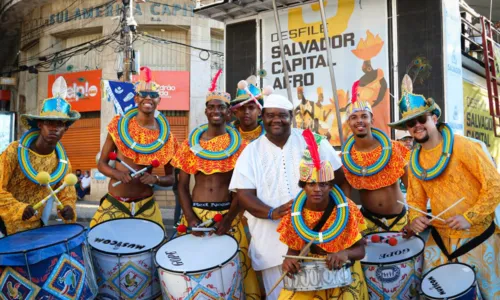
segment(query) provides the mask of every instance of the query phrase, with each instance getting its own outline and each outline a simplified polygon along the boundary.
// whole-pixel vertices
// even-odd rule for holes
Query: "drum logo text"
[[[410,250],[409,248],[405,248],[407,249],[402,249],[394,251],[388,253],[384,253],[380,255],[380,259],[383,259],[395,256],[398,256],[403,255],[411,251]]]
[[[381,282],[386,283],[390,283],[394,282],[400,278],[401,274],[401,270],[396,266],[380,266],[376,271],[376,278]]]
[[[133,248],[139,250],[141,250],[146,247],[145,245],[133,244],[127,242],[123,242],[119,241],[106,239],[102,238],[95,238],[94,242],[97,243],[108,244],[115,247],[112,248],[117,249],[121,248],[119,247],[128,248]]]
[[[436,280],[431,276],[430,276],[428,280],[429,280],[434,289],[436,289],[439,293],[441,295],[446,295],[446,292],[444,290]]]
[[[182,266],[183,264],[182,260],[181,259],[177,254],[176,251],[170,252],[165,251],[165,255],[168,257],[172,264],[172,265],[177,266]]]

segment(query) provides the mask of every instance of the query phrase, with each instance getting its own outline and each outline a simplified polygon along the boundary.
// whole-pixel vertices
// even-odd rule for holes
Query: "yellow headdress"
[[[231,100],[231,97],[229,93],[220,91],[216,91],[216,87],[217,81],[219,77],[222,72],[222,69],[219,69],[212,81],[211,86],[208,93],[206,97],[206,102],[208,102],[212,100],[219,100],[224,102],[229,105]]]
[[[303,132],[303,136],[306,142],[308,149],[305,150],[302,158],[300,164],[300,181],[305,182],[328,182],[334,179],[334,171],[332,166],[329,161],[321,161],[320,159],[318,143],[317,143],[313,133],[309,128]]]
[[[158,92],[159,88],[158,84],[152,80],[152,71],[147,67],[141,67],[140,70],[144,72],[144,80],[139,79],[135,84],[135,92],[137,93],[141,91],[154,91]]]
[[[352,89],[352,97],[351,101],[346,108],[346,116],[348,117],[353,113],[360,111],[367,111],[373,114],[371,106],[369,102],[359,98],[359,84],[360,84],[359,80],[353,84]]]

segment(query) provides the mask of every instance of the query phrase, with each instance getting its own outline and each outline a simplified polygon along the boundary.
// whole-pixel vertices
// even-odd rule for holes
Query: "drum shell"
[[[321,261],[315,261],[313,262],[309,262],[301,263],[301,272],[295,274],[293,279],[288,277],[288,276],[284,278],[284,288],[288,290],[297,291],[312,291],[330,289],[346,286],[351,284],[353,280],[350,267],[344,267],[339,270],[329,270],[325,262]]]
[[[362,267],[368,287],[370,300],[381,299],[418,299],[423,267],[423,261],[424,241],[419,237],[411,237],[419,240],[421,247],[416,254],[410,257],[394,259],[394,262],[379,262],[381,263],[361,261]],[[396,232],[379,232],[378,235],[387,235],[396,234]],[[394,251],[398,251],[397,247],[386,246]],[[371,251],[367,246],[366,251]],[[370,239],[371,234],[366,237]]]
[[[473,268],[466,264],[462,263],[447,263],[433,268],[423,275],[420,287],[422,293],[422,298],[427,299],[444,300],[442,299],[451,300],[474,300],[478,299],[478,290],[476,278],[476,275]],[[473,278],[469,284],[465,285],[461,284],[454,281],[449,277],[445,278],[450,282],[453,282],[452,286],[456,288],[455,292],[451,295],[444,295],[441,297],[436,297],[426,294],[427,291],[424,287],[424,281],[429,279],[427,278],[437,273],[435,271],[438,269],[448,266],[449,265],[458,266],[462,265],[471,270],[474,274]],[[470,286],[462,291],[459,291],[458,289],[467,287],[465,286]],[[449,285],[446,286],[444,291],[448,291]],[[458,275],[459,278],[465,278],[462,276]],[[437,291],[436,287],[432,288]],[[457,274],[449,274],[452,276]]]
[[[164,294],[164,299],[192,299],[201,293],[206,295],[215,299],[244,299],[242,278],[242,274],[239,257],[239,249],[228,260],[215,267],[188,272],[174,271],[163,267],[158,261],[157,255],[155,258],[155,263],[158,269],[158,275],[161,281],[162,291]],[[158,251],[163,251],[166,244],[158,249]],[[216,249],[210,248],[213,254],[217,253]],[[179,236],[174,239],[179,239],[184,236]]]
[[[17,265],[9,264],[9,266],[0,266],[0,299],[62,299],[67,300],[94,299],[97,292],[93,268],[90,259],[89,250],[85,243],[85,238],[86,232],[83,226],[76,224],[58,225],[43,227],[43,231],[49,228],[54,228],[55,232],[69,226],[76,227],[80,227],[80,233],[65,240],[58,243],[65,251],[59,254],[46,257],[47,249],[54,248],[56,244],[30,249],[30,244],[26,245],[26,255],[30,257],[29,262]],[[17,292],[17,298],[11,297],[10,292]],[[28,231],[33,232],[41,231],[40,228]],[[22,232],[9,236],[14,237]],[[70,283],[74,280],[75,284]],[[34,259],[38,256],[40,259]]]
[[[153,299],[161,294],[161,289],[159,280],[154,265],[153,256],[156,248],[138,254],[128,255],[118,255],[102,252],[92,247],[92,257],[97,278],[97,282],[99,289],[99,297],[103,299],[124,299],[128,300],[136,299],[140,300],[145,299]],[[131,281],[132,285],[127,284],[127,273]],[[121,281],[121,296],[119,285]]]

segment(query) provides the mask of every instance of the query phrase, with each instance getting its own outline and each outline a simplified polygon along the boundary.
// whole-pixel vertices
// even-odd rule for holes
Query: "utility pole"
[[[122,29],[121,37],[124,45],[123,66],[123,76],[122,81],[128,82],[132,82],[132,75],[134,59],[133,54],[133,49],[132,45],[133,39],[133,35],[136,31],[137,25],[133,15],[133,8],[134,10],[133,0],[122,0],[124,8],[123,9],[123,16],[121,21]]]

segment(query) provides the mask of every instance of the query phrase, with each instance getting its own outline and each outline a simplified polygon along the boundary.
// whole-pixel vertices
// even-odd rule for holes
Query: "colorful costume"
[[[22,220],[23,212],[28,205],[34,205],[50,194],[48,188],[37,183],[35,178],[36,174],[43,171],[52,174],[51,186],[55,191],[63,182],[62,178],[67,174],[72,174],[71,165],[60,143],[53,152],[47,155],[41,155],[29,149],[29,144],[36,141],[39,134],[37,122],[47,120],[64,121],[68,127],[81,117],[79,113],[71,110],[71,105],[65,100],[66,90],[62,89],[59,94],[54,93],[54,98],[46,99],[43,103],[40,115],[22,115],[20,121],[24,127],[30,129],[19,141],[14,141],[5,149],[0,158],[0,228],[3,234],[10,234],[40,227],[42,223],[42,215],[47,221],[51,211],[53,200],[47,202],[38,209],[38,214],[25,221]],[[67,186],[56,195],[64,207],[68,205],[73,209],[75,217],[71,220],[63,220],[67,223],[74,223],[76,219],[76,189],[72,186]],[[65,86],[61,77],[55,81],[54,86],[60,85]]]
[[[469,230],[453,230],[446,224],[438,220],[433,220],[431,234],[426,243],[424,258],[424,272],[450,261],[458,261],[475,267],[478,286],[483,299],[491,300],[500,298],[500,267],[498,263],[500,250],[500,229],[494,223],[494,210],[500,202],[500,175],[495,168],[486,152],[482,148],[480,143],[466,137],[445,133],[450,128],[445,125],[440,127],[443,137],[443,142],[433,149],[427,150],[418,145],[412,153],[409,176],[409,186],[407,194],[408,204],[424,211],[426,210],[427,199],[431,199],[432,214],[437,215],[463,197],[466,199],[439,217],[445,220],[453,216],[462,215],[471,225]],[[403,96],[400,102],[400,109],[403,113],[403,120],[390,124],[394,128],[401,128],[405,126],[405,122],[425,113],[431,112],[439,118],[441,113],[439,108],[432,99],[426,99],[420,95],[411,94],[411,84],[409,89],[403,89]],[[431,171],[441,157],[448,161],[435,169],[437,173]],[[411,209],[410,216],[411,221],[423,215]],[[463,246],[474,239],[479,245]],[[452,147],[446,142],[453,138]],[[447,150],[446,144],[450,146]]]
[[[344,163],[343,168],[346,179],[352,187],[358,190],[375,190],[393,185],[405,174],[405,168],[409,161],[410,151],[398,142],[386,140],[384,133],[373,127],[372,132],[373,135],[377,134],[382,137],[379,141],[381,145],[371,151],[363,152],[356,150],[354,146],[349,149],[343,148],[342,153],[344,161],[350,161],[368,171],[371,166],[375,166],[383,154],[384,148],[391,148],[391,153],[385,165],[380,165],[379,170],[374,171],[372,175],[368,174],[354,174],[349,165]],[[407,223],[407,212],[404,208],[398,215],[384,215],[376,214],[363,207],[361,211],[365,217],[367,225],[367,230],[362,234],[367,234],[378,231],[401,231]],[[371,108],[368,102],[357,100],[357,96],[355,92],[356,88],[356,83],[353,88],[353,101],[346,111],[347,116],[357,111],[367,111],[371,112]],[[349,145],[354,138],[352,135],[344,145]],[[383,141],[387,141],[387,145],[382,145]]]
[[[177,141],[173,134],[169,130],[168,122],[164,116],[158,113],[156,117],[158,124],[167,124],[165,129],[160,125],[160,130],[154,130],[141,127],[136,121],[137,108],[132,108],[122,116],[116,115],[108,125],[108,132],[117,148],[117,150],[136,164],[145,166],[150,165],[153,160],[158,160],[161,169],[169,163],[176,151],[178,146]],[[153,196],[137,199],[124,198],[108,194],[101,199],[100,205],[93,217],[90,223],[90,228],[107,220],[121,218],[135,217],[148,219],[157,223],[164,227],[160,209]],[[139,81],[136,85],[136,92],[147,91],[158,91],[158,85],[150,79],[149,69],[146,69],[146,81]],[[163,136],[164,140],[158,141]],[[142,149],[150,149],[147,151]]]
[[[259,200],[271,207],[275,208],[293,199],[300,190],[297,184],[299,177],[299,164],[306,145],[302,135],[302,130],[292,128],[288,140],[282,148],[276,146],[264,135],[248,145],[239,158],[234,170],[229,189],[235,193],[240,189],[254,189]],[[250,249],[249,253],[254,270],[262,271],[264,284],[268,292],[281,274],[282,255],[286,255],[287,247],[279,241],[279,236],[276,230],[278,222],[272,220],[256,218],[248,212],[244,212],[247,217],[251,236]],[[330,161],[336,171],[341,166],[341,162],[334,150],[326,140],[320,138],[320,144],[319,151],[322,159]],[[271,94],[265,99],[264,108],[279,108],[287,110],[293,110],[291,102],[279,95]],[[267,299],[278,299],[280,286]]]
[[[232,127],[226,126],[227,131],[232,131],[232,134],[226,133],[207,141],[201,139],[196,140],[195,136],[201,136],[200,128],[205,128],[206,125],[196,129],[190,134],[190,138],[182,143],[175,156],[172,160],[172,165],[190,175],[194,175],[200,172],[206,175],[231,172],[234,168],[236,161],[247,144]],[[248,240],[239,216],[232,221],[232,228],[235,232],[230,234],[237,240],[240,248],[240,256],[245,294],[247,299],[261,299],[260,290],[255,272],[252,268],[248,256]],[[219,213],[225,215],[229,210],[231,202],[196,202],[192,203],[192,209],[201,222],[209,220]],[[226,93],[212,91],[207,96],[207,102],[211,100],[217,99],[229,104],[230,95]],[[224,159],[216,160],[208,158],[214,153],[221,151],[227,154],[227,150],[236,147],[235,143],[240,145],[232,155]],[[188,222],[183,214],[180,223],[188,226]],[[204,156],[199,154],[205,152]],[[232,140],[235,136],[237,140]]]
[[[346,286],[332,289],[313,291],[306,291],[302,292],[282,289],[279,299],[368,299],[368,291],[361,265],[359,261],[355,261],[351,269],[353,280],[351,284]],[[327,253],[335,253],[347,249],[362,239],[361,233],[365,228],[364,219],[354,202],[349,199],[343,199],[342,201],[347,202],[348,216],[345,226],[336,237],[327,242],[320,243],[313,245]],[[300,181],[305,182],[328,182],[334,179],[334,174],[333,169],[328,161],[324,161],[321,163],[314,164],[315,160],[319,161],[319,157],[315,159],[311,153],[306,150],[300,166],[300,172],[301,176]],[[296,227],[299,226],[296,220],[291,218],[297,218],[295,209],[292,213],[283,217],[277,229],[280,235],[279,239],[291,249],[298,251],[302,250],[308,241],[305,241],[298,233]],[[315,211],[304,208],[300,213],[305,225],[308,229],[312,229],[318,225],[325,211]],[[332,212],[320,230],[323,233],[327,232],[334,224],[341,214],[333,203],[334,207]],[[295,208],[301,196],[297,196],[292,210]],[[323,257],[327,255],[311,254],[310,252],[309,256]],[[334,200],[330,193],[330,202]],[[339,188],[334,186],[334,190]]]

